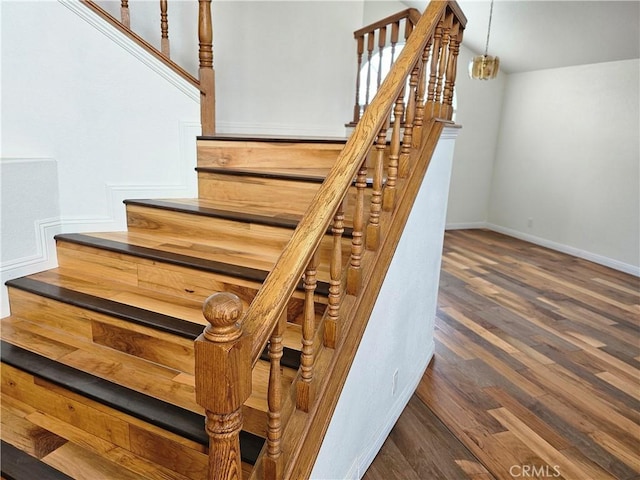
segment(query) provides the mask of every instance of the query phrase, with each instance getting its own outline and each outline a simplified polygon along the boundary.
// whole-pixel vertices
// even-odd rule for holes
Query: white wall
[[[470,228],[484,226],[488,218],[489,204],[493,167],[500,124],[503,92],[507,76],[500,72],[497,78],[489,81],[471,80],[468,75],[467,66],[474,54],[463,45],[460,50],[456,83],[456,112],[455,121],[463,127],[456,142],[447,215],[447,228]]]
[[[417,386],[434,352],[433,333],[447,200],[456,129],[446,129],[438,145],[386,277],[324,440],[312,474],[314,480],[354,479],[362,476],[374,458]],[[397,387],[392,395],[393,376],[397,370]]]
[[[345,137],[344,125],[352,116],[356,71],[355,67],[356,47],[352,32],[363,25],[363,1],[342,1],[327,3],[319,0],[301,2],[261,0],[235,1],[224,0],[212,2],[213,34],[217,97],[217,130],[221,133],[234,133]],[[179,2],[169,2],[169,36],[171,43],[171,58],[197,77],[197,2]],[[157,2],[129,1],[132,29],[156,47],[160,48],[159,7]],[[120,18],[120,1],[100,0],[99,4],[116,18]],[[399,10],[406,7],[396,1]]]
[[[490,226],[500,231],[590,259],[640,276],[640,163],[639,110],[640,60],[629,60],[508,75],[506,84],[502,122],[493,176],[489,218]]]
[[[217,1],[213,3],[214,27],[214,58],[216,74],[218,130],[225,132],[344,137],[345,131],[344,124],[352,117],[355,82],[355,45],[352,32],[361,26],[363,2],[340,2],[308,1],[301,2],[253,1],[240,2]]]
[[[8,315],[4,283],[7,279],[55,266],[52,234],[61,231],[115,230],[126,226],[122,199],[156,196],[192,196],[196,195],[195,160],[195,137],[199,131],[199,94],[196,89],[171,73],[98,19],[78,1],[60,2],[3,1],[1,19],[2,41],[2,161],[3,191],[2,316]],[[29,200],[24,202],[24,196],[10,192],[29,192]]]

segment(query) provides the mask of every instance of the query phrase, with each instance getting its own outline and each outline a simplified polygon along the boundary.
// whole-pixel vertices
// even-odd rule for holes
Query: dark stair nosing
[[[275,137],[267,135],[248,135],[250,136],[227,134],[217,134],[215,135],[205,135],[197,136],[197,140],[207,140],[247,142],[282,143],[299,143],[332,144],[346,144],[348,138],[344,137],[293,137],[283,136]]]
[[[286,173],[277,173],[245,169],[236,169],[224,167],[196,167],[196,172],[211,173],[226,175],[253,177],[269,179],[274,179],[314,183],[323,183],[325,177],[323,177],[312,175],[305,175]]]
[[[206,433],[204,416],[90,374],[56,362],[52,360],[6,342],[2,340],[0,349],[2,362],[102,404],[205,446],[209,445],[209,439]],[[242,431],[240,435],[242,461],[254,464],[264,443],[263,439],[251,433]]]
[[[295,229],[297,226],[301,217],[277,217],[248,213],[231,211],[179,203],[168,200],[142,199],[128,199],[123,202],[126,205],[131,205],[158,209],[181,213],[185,213],[208,217],[213,217],[228,220],[258,224],[268,226]],[[343,237],[352,237],[353,228],[348,227],[344,227]],[[326,233],[331,234],[331,226]]]
[[[117,302],[41,281],[26,277],[6,281],[7,286],[15,288],[71,305],[114,317],[161,331],[171,333],[184,338],[194,339],[203,331],[203,326],[184,320],[137,307]]]
[[[127,199],[122,202],[126,205],[130,205],[154,208],[159,209],[208,217],[212,217],[243,222],[252,223],[285,228],[296,228],[299,222],[299,218],[285,217],[277,217],[241,212],[236,212],[232,211],[174,202],[167,200],[143,199],[135,199],[131,200]]]
[[[166,263],[213,273],[221,274],[263,283],[269,272],[261,270],[210,260],[148,248],[82,234],[60,234],[53,237],[58,241],[64,241],[80,245],[97,248],[113,252]],[[329,294],[329,284],[325,282],[317,282],[316,293],[326,296]],[[305,290],[302,281],[298,285],[298,289]]]
[[[267,172],[247,169],[236,169],[224,167],[195,167],[196,172],[213,173],[222,175],[239,176],[286,180],[312,183],[316,183],[320,184],[324,182],[325,177],[321,177],[317,176]],[[371,188],[373,185],[373,178],[366,178],[366,184],[367,188]],[[354,179],[351,185],[355,185],[356,181]]]
[[[5,285],[67,304],[114,317],[157,330],[173,334],[193,341],[203,331],[203,326],[178,318],[147,310],[58,286],[27,277],[7,281]],[[284,346],[281,365],[297,370],[300,365],[300,352]],[[267,346],[260,358],[269,361]]]
[[[0,470],[2,477],[8,480],[32,480],[36,479],[55,480],[73,480],[71,477],[23,451],[8,443],[3,440],[0,447]]]

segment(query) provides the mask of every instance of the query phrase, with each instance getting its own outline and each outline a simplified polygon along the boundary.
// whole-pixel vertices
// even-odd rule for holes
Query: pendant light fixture
[[[499,57],[495,56],[488,56],[488,49],[490,34],[494,0],[491,0],[490,5],[490,10],[487,34],[484,55],[478,55],[472,58],[469,64],[469,76],[473,79],[477,79],[486,80],[496,78],[499,68]]]

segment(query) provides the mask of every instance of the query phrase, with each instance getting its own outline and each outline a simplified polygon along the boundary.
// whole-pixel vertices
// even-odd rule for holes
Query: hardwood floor
[[[463,230],[446,232],[436,327],[436,353],[413,398],[363,479],[428,479],[457,480],[537,478],[575,480],[640,479],[640,279],[614,270],[489,231]]]

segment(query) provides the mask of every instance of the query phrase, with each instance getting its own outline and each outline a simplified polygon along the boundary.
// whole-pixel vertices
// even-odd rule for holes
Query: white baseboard
[[[374,436],[371,441],[363,441],[363,444],[369,445],[369,449],[360,456],[357,463],[357,472],[353,464],[348,474],[353,475],[355,470],[356,478],[360,479],[372,463],[411,398],[415,392],[425,372],[433,358],[435,349],[435,344],[433,340],[425,351],[426,355],[420,362],[424,362],[425,368],[417,372],[414,378],[410,379],[403,391],[399,392],[398,397],[396,401],[391,408],[385,422]],[[354,478],[350,476],[346,478]]]
[[[608,257],[583,250],[553,241],[487,222],[471,222],[467,223],[455,223],[447,224],[445,230],[470,229],[487,229],[544,247],[576,257],[581,258],[640,278],[640,267],[622,262]]]
[[[541,246],[596,263],[635,276],[640,277],[640,267],[625,263],[608,257],[583,250],[553,241],[497,225],[489,223],[485,227],[491,230]]]
[[[450,223],[445,225],[445,230],[473,229],[480,229],[487,228],[487,222],[463,222],[461,223]]]

